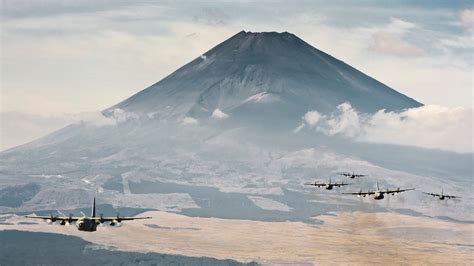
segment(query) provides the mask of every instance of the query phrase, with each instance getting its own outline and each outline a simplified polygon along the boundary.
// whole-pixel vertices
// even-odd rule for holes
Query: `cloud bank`
[[[344,103],[338,106],[338,112],[328,116],[319,114],[317,111],[312,111],[305,114],[302,119],[303,123],[294,131],[297,132],[306,126],[312,128],[329,136],[339,136],[357,141],[406,145],[466,153],[470,153],[474,152],[472,136],[473,116],[473,111],[471,108],[459,107],[450,108],[436,105],[429,105],[417,108],[412,108],[399,113],[381,110],[373,114],[364,114],[359,112],[348,103]],[[316,123],[307,117],[316,117],[315,113],[320,116]]]
[[[89,125],[101,127],[104,126],[114,126],[128,121],[134,119],[140,119],[137,114],[117,108],[111,112],[110,116],[105,116],[99,111],[78,113],[74,114],[63,114],[52,116],[47,116],[18,112],[0,112],[0,151],[24,144],[46,135],[56,130],[58,130],[68,125],[78,123],[85,123]]]

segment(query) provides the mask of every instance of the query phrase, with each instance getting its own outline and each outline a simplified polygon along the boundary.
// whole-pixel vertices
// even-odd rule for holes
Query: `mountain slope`
[[[278,115],[270,115],[277,109],[279,114],[292,119],[299,117],[310,109],[325,113],[332,112],[339,103],[349,102],[358,110],[365,112],[374,112],[381,109],[394,111],[421,106],[420,103],[394,90],[337,59],[311,46],[293,34],[272,32],[256,33],[242,31],[202,55],[155,84],[103,112],[107,114],[118,108],[139,114],[151,114],[160,118],[176,118],[188,116],[203,118],[209,117],[216,108],[226,113],[248,115],[256,110],[265,113],[267,119],[278,119]]]
[[[295,220],[313,223],[317,215],[337,211],[369,211],[391,209],[471,221],[472,201],[463,201],[455,207],[435,208],[418,202],[426,199],[422,193],[408,193],[397,200],[364,203],[350,196],[332,197],[328,194],[310,193],[304,183],[318,179],[322,181],[340,171],[349,170],[368,174],[370,178],[362,179],[351,189],[372,190],[377,181],[383,188],[414,187],[436,192],[442,187],[463,196],[468,195],[472,169],[471,156],[392,145],[357,143],[335,136],[328,136],[309,130],[295,134],[292,130],[301,123],[301,117],[309,110],[331,113],[339,103],[348,101],[359,110],[371,112],[381,109],[398,110],[421,104],[393,90],[342,62],[316,49],[289,33],[253,33],[241,32],[173,73],[153,86],[104,111],[112,116],[106,123],[83,122],[71,125],[30,143],[0,153],[0,187],[7,196],[12,191],[27,195],[19,207],[3,206],[16,197],[0,203],[0,212],[20,212],[57,209],[67,210],[90,204],[89,199],[94,195],[112,206],[174,211],[193,216],[279,221]],[[284,211],[261,208],[256,199],[282,207]],[[185,116],[196,119],[193,125],[182,123]],[[41,191],[33,190],[25,184],[37,184]],[[219,119],[212,117],[213,113],[218,114]]]

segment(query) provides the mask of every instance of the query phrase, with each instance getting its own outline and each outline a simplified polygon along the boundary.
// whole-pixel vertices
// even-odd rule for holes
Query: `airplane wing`
[[[315,186],[318,187],[323,187],[327,185],[324,183],[318,183],[314,182],[316,183],[305,183],[305,185]]]
[[[348,185],[352,185],[354,183],[336,183],[334,184],[333,185],[333,186],[340,187]]]
[[[458,196],[445,195],[446,198],[452,199],[457,198],[462,198]]]
[[[421,192],[424,194],[426,194],[432,196],[441,196],[439,194],[433,193]]]
[[[365,195],[372,195],[376,193],[372,191],[365,192],[361,192],[361,191],[359,192],[351,192],[343,193],[341,194],[356,195],[362,196]]]
[[[358,177],[363,177],[368,175],[362,174],[356,174],[353,176]]]
[[[352,176],[352,174],[348,173],[337,173],[338,175],[347,176]]]
[[[128,221],[133,220],[146,219],[150,219],[153,217],[124,217],[118,216],[116,217],[94,217],[95,220],[103,222],[120,221]]]
[[[408,189],[402,189],[392,190],[381,191],[379,192],[387,194],[394,193],[399,193],[407,191],[415,190],[415,188],[410,188]]]
[[[26,218],[41,219],[46,220],[57,221],[74,222],[83,217],[63,216],[28,216],[27,214]]]

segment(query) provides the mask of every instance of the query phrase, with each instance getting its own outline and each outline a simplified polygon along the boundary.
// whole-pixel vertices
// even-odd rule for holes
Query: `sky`
[[[292,32],[315,47],[343,61],[395,89],[425,104],[452,107],[472,107],[474,9],[472,1],[170,1],[86,0],[82,1],[56,0],[1,0],[1,103],[2,125],[12,123],[9,119],[27,116],[27,121],[49,121],[48,123],[24,126],[46,132],[64,122],[64,117],[102,110],[115,104],[156,82],[241,30],[257,32],[265,31]],[[15,135],[15,130],[11,129],[9,135]],[[0,149],[14,144],[1,145]],[[4,143],[6,133],[2,132]]]

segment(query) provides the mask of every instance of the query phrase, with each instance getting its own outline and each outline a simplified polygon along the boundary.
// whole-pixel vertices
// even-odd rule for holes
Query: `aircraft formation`
[[[384,199],[386,195],[396,195],[400,193],[408,191],[415,190],[415,188],[410,188],[402,189],[398,188],[394,190],[387,189],[382,191],[380,188],[377,182],[377,190],[373,191],[368,190],[366,193],[361,190],[357,192],[345,192],[341,194],[353,195],[359,197],[363,197],[372,196],[373,199],[378,200]],[[330,177],[328,183],[319,183],[316,181],[313,183],[305,183],[304,185],[319,187],[325,187],[326,190],[331,190],[335,187],[340,187],[349,185],[353,185],[355,183],[346,183],[342,182],[338,183],[339,182],[332,183]],[[429,195],[434,197],[438,197],[439,200],[461,198],[460,196],[448,195],[444,194],[442,189],[441,194],[434,193],[422,192],[424,194]],[[341,172],[336,174],[340,175],[345,176],[352,179],[360,177],[364,177],[368,175],[364,174],[358,174],[353,171],[352,173],[348,172]]]
[[[25,216],[26,218],[41,219],[45,220],[51,223],[58,221],[60,225],[65,225],[74,223],[79,231],[93,232],[97,230],[97,226],[108,222],[110,226],[120,225],[121,221],[127,221],[141,219],[150,219],[153,217],[126,217],[117,215],[114,217],[104,217],[101,213],[98,217],[96,214],[96,202],[94,196],[92,209],[90,217],[83,214],[82,218],[71,215],[67,216],[58,211],[61,216],[53,216],[51,213],[50,216]],[[368,190],[366,193],[361,190],[357,192],[345,192],[340,194],[353,195],[359,197],[371,197],[375,200],[380,200],[385,198],[385,196],[392,195],[396,195],[403,192],[414,190],[416,188],[408,188],[402,189],[398,188],[393,190],[388,189],[384,190],[380,189],[378,183],[376,183],[377,189],[373,191]],[[323,187],[327,190],[331,190],[335,187],[339,188],[345,186],[352,185],[355,183],[336,182],[332,182],[331,178],[329,178],[327,183],[323,182],[306,183],[303,185],[314,186],[319,188]],[[441,194],[435,193],[421,192],[424,194],[436,197],[440,200],[462,198],[458,196],[444,194],[442,189]],[[357,174],[354,172],[346,172],[342,173],[336,173],[351,179],[368,176],[364,174]]]

